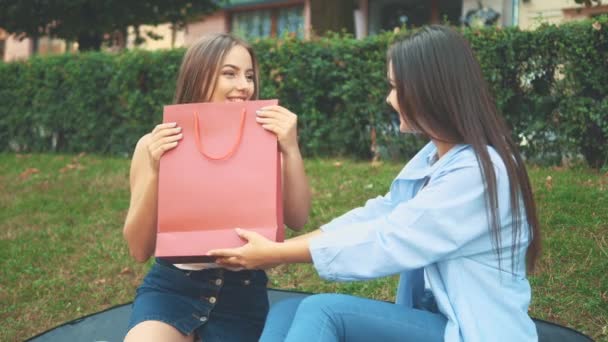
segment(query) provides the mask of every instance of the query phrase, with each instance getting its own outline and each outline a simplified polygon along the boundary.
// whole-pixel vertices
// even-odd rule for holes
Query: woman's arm
[[[283,264],[288,263],[311,263],[312,261],[311,255],[309,249],[311,239],[324,233],[321,229],[317,229],[313,231],[305,234],[303,234],[287,240],[283,243],[275,243],[276,253],[278,261],[277,263]]]
[[[283,194],[283,200],[284,220],[286,225],[295,230],[299,230],[305,225],[308,219],[311,205],[311,193],[307,177],[304,169],[304,165],[297,141],[297,116],[293,113],[281,106],[269,106],[261,109],[257,114],[257,122],[261,124],[263,128],[274,133],[277,137],[282,156]]]
[[[314,262],[314,266],[321,277],[325,279],[342,281],[368,279],[420,268],[444,259],[489,252],[492,248],[487,221],[484,196],[485,188],[478,165],[475,160],[455,163],[435,178],[413,198],[399,203],[391,212],[366,221],[352,223],[342,228],[308,235],[301,238],[280,243],[271,242],[255,232],[241,231],[239,235],[249,242],[244,246],[210,253],[235,266],[250,268],[262,268],[284,263]],[[508,189],[507,176],[501,179],[501,188]],[[504,216],[510,210],[508,206],[500,206]],[[507,246],[508,240],[503,240],[503,248]]]
[[[146,262],[154,252],[156,240],[157,210],[158,180],[158,170],[160,158],[164,152],[176,147],[178,142],[181,138],[180,129],[173,124],[159,124],[151,133],[144,136],[137,143],[132,159],[130,171],[130,186],[131,194],[129,208],[123,229],[123,235],[128,244],[130,253],[137,262]]]
[[[310,239],[323,233],[323,231],[319,229],[317,229],[313,231],[305,234],[299,235],[290,239],[286,240],[286,242],[290,242],[302,240],[307,239],[305,240],[310,240]]]
[[[249,243],[241,247],[229,249],[221,249],[210,251],[208,255],[217,257],[216,263],[226,267],[233,267],[251,269],[264,269],[273,267],[280,264],[295,263],[312,263],[312,258],[309,250],[310,240],[314,237],[323,233],[319,229],[310,233],[299,236],[281,243],[274,242],[267,239],[263,236],[254,232],[240,229],[236,229],[237,234]]]
[[[131,195],[129,208],[123,230],[123,234],[128,244],[131,255],[139,262],[145,262],[153,253],[155,247],[156,237],[156,225],[158,178],[156,173],[152,172],[148,166],[147,153],[145,150],[145,146],[150,137],[148,135],[141,138],[136,147],[131,164],[130,175],[130,183]]]
[[[308,220],[311,204],[311,195],[308,180],[304,170],[304,164],[298,147],[291,152],[282,154],[283,178],[283,208],[285,225],[295,230],[299,230],[305,225]]]

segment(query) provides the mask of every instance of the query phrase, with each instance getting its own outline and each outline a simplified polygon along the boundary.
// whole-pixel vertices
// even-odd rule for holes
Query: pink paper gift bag
[[[265,130],[256,121],[256,110],[266,106],[278,104],[277,99],[256,101],[221,103],[195,103],[164,106],[163,122],[176,122],[182,129],[183,137],[176,148],[165,153],[160,162],[158,197],[158,223],[155,256],[177,263],[212,261],[206,254],[210,249],[236,247],[245,244],[234,231],[236,227],[255,231],[272,240],[282,241],[284,236],[281,184],[281,162],[276,135]]]

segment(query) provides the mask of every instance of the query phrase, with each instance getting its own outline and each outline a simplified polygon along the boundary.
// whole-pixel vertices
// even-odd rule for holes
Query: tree
[[[138,35],[140,26],[146,24],[153,25],[170,22],[176,27],[183,27],[189,19],[215,11],[218,7],[216,0],[0,0],[0,25],[7,31],[14,34],[36,38],[43,36],[48,36],[78,42],[80,51],[93,50],[99,50],[105,35],[115,32],[125,32],[129,26],[134,26]]]

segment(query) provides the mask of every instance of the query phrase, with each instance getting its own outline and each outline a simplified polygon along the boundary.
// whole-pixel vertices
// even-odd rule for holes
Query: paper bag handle
[[[195,111],[194,116],[194,125],[196,145],[199,152],[204,156],[209,159],[214,160],[221,160],[226,159],[233,155],[240,143],[242,139],[244,129],[244,125],[246,116],[246,108],[244,108],[242,113],[241,118],[237,139],[234,144],[226,154],[222,156],[212,156],[205,152],[203,148],[202,140],[200,135],[198,114]]]

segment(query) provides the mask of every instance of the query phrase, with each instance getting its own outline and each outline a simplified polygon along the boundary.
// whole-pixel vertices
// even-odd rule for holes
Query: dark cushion
[[[120,341],[125,337],[131,311],[131,303],[127,303],[65,323],[40,334],[28,340],[35,342],[58,341],[107,341],[109,342]],[[539,342],[587,342],[592,341],[592,339],[572,329],[549,322],[534,318],[539,336]],[[308,293],[279,290],[270,290],[269,297],[271,305],[283,299],[311,295]]]

